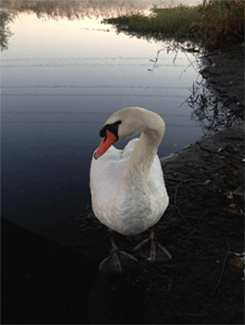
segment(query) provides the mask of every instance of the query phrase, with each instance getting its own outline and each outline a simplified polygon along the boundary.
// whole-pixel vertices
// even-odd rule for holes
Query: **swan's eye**
[[[118,138],[118,126],[123,122],[119,120],[114,123],[105,125],[101,130],[99,134],[101,137],[105,137],[106,135],[106,130],[108,130]]]

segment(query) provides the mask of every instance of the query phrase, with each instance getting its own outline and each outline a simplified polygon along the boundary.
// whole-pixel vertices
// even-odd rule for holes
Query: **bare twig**
[[[201,149],[208,152],[212,154],[216,154],[222,156],[231,158],[229,157],[233,156],[231,157],[235,159],[238,158],[236,154],[230,154],[232,153],[228,154],[217,151],[214,151],[204,147],[198,142],[200,149]]]
[[[159,59],[159,55],[164,49],[165,51],[165,47],[163,48],[159,50],[158,49],[157,55],[155,59],[156,60],[150,59],[150,61],[154,62],[153,68],[151,69],[147,69],[150,71],[152,72],[150,73],[153,73],[157,65],[158,59]]]
[[[216,291],[218,288],[221,282],[223,277],[224,271],[228,256],[230,253],[230,246],[227,238],[226,237],[227,247],[228,245],[228,250],[225,257],[222,268],[219,280],[216,286],[213,291],[212,296],[213,297],[215,295]]]
[[[167,181],[178,182],[183,182],[179,179],[175,178],[165,178],[167,177],[164,178],[166,182]]]
[[[189,182],[187,181],[191,181],[194,179],[190,178],[192,179],[188,179],[181,182],[176,186],[176,190],[174,196],[174,205],[179,215],[184,222],[189,223],[183,216],[180,211],[177,205],[177,195],[179,187],[184,183]]]

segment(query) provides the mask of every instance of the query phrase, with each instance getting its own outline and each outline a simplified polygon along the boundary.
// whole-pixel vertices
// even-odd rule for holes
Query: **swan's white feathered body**
[[[163,136],[165,128],[164,123],[160,116],[154,113],[144,109],[132,107],[121,110],[113,114],[108,120],[105,125],[105,129],[110,125],[114,125],[120,120],[120,125],[118,125],[118,140],[135,135],[142,132],[140,139],[132,139],[123,150],[119,150],[112,146],[103,154],[100,155],[98,159],[92,158],[90,174],[90,184],[92,199],[92,208],[97,218],[105,225],[123,235],[136,235],[142,232],[157,223],[167,208],[169,200],[164,182],[163,174],[159,158],[156,153]]]

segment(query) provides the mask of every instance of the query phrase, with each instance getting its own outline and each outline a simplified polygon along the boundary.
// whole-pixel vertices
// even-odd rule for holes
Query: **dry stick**
[[[180,211],[177,205],[177,196],[178,188],[184,183],[189,182],[187,181],[191,181],[194,179],[190,178],[192,179],[188,179],[181,182],[176,186],[176,190],[174,196],[174,205],[179,215],[184,222],[189,223],[183,216]]]
[[[239,159],[236,154],[229,154],[223,153],[216,151],[211,150],[202,146],[199,142],[196,143],[198,143],[200,148],[203,150],[208,152],[212,154],[216,154],[222,156],[231,158],[230,157],[232,156],[232,158]]]
[[[213,297],[215,295],[216,291],[219,286],[221,282],[223,277],[224,271],[228,256],[230,253],[230,246],[228,241],[226,237],[227,247],[228,245],[228,250],[225,257],[222,268],[221,274],[218,282],[216,286],[213,291],[212,296]]]
[[[165,178],[167,177],[164,178],[167,183],[167,181],[178,182],[182,182],[181,179],[173,178]]]

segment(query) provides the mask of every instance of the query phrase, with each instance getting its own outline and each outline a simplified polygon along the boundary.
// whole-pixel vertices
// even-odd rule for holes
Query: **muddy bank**
[[[204,62],[206,67],[200,71],[200,72],[205,79],[207,79],[208,83],[210,89],[214,90],[217,99],[223,103],[227,107],[235,114],[243,119],[244,119],[244,47],[240,46],[234,46],[231,48],[217,51],[208,55],[204,56]]]

